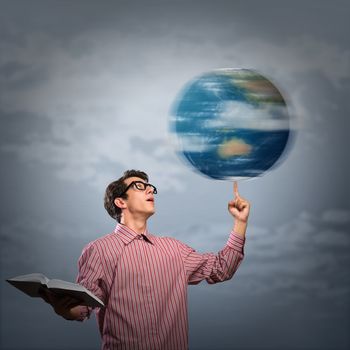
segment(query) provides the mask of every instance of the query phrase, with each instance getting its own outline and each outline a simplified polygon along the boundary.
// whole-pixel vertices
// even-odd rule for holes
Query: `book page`
[[[75,301],[84,305],[95,307],[103,307],[104,305],[100,299],[83,286],[78,284],[56,279],[49,280],[46,276],[40,273],[35,273],[31,274],[19,276],[6,280],[15,287],[32,297],[43,297],[43,291],[47,289],[56,295],[59,296],[72,298],[73,303]]]
[[[82,305],[86,305],[96,307],[103,307],[104,305],[102,301],[96,296],[82,285],[56,279],[49,280],[48,286],[50,290],[59,295],[69,296],[76,300],[80,300],[82,303]]]
[[[32,274],[24,275],[15,277],[7,280],[10,284],[32,297],[40,297],[41,295],[41,290],[47,288],[48,278],[44,275],[40,273],[34,273]]]
[[[31,274],[24,275],[13,277],[15,278],[8,279],[9,281],[20,282],[36,282],[38,283],[48,285],[46,284],[50,281],[49,280],[44,274],[40,273],[33,273]]]
[[[82,286],[78,284],[65,281],[57,279],[51,279],[47,284],[47,285],[50,289],[53,288],[70,290],[77,291],[86,291],[86,289]]]

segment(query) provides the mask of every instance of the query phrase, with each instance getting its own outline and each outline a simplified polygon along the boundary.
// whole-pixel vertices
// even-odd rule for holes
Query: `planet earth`
[[[286,148],[290,135],[290,119],[285,101],[281,93],[272,82],[255,70],[247,69],[221,69],[205,73],[189,82],[178,95],[171,109],[170,126],[170,131],[176,141],[177,153],[196,170],[207,177],[214,179],[229,180],[245,179],[261,176],[268,170],[277,165]]]

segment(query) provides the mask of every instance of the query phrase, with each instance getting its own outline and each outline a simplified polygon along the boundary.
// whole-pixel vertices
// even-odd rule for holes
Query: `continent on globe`
[[[248,178],[260,176],[277,164],[285,150],[290,136],[290,119],[285,101],[278,89],[266,78],[254,70],[246,69],[221,69],[201,75],[189,82],[179,94],[172,108],[170,123],[170,130],[177,141],[177,153],[202,174],[213,179],[231,179]]]
[[[252,146],[244,142],[244,140],[237,139],[233,139],[231,140],[223,143],[219,145],[218,149],[218,153],[221,158],[227,158],[239,155],[246,155],[250,153],[252,148]]]

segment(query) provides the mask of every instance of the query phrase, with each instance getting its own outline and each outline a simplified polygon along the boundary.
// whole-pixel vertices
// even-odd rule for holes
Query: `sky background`
[[[68,322],[56,316],[50,307],[38,299],[31,299],[6,283],[5,278],[39,271],[50,277],[74,281],[77,273],[77,260],[85,244],[113,230],[115,223],[103,209],[103,196],[107,184],[120,176],[124,170],[132,168],[145,170],[159,190],[156,200],[157,214],[149,220],[149,230],[156,235],[175,237],[201,252],[216,252],[225,246],[233,220],[227,211],[227,203],[232,197],[232,182],[208,180],[194,172],[176,156],[169,132],[169,110],[179,91],[188,81],[204,72],[223,67],[252,68],[271,78],[286,98],[297,133],[287,155],[279,167],[259,178],[238,183],[240,194],[252,203],[245,250],[245,260],[231,281],[215,285],[202,284],[189,287],[190,348],[199,350],[224,349],[343,349],[350,349],[350,265],[349,140],[350,47],[348,38],[350,5],[347,1],[164,1],[160,2],[78,1],[0,1],[0,102],[1,216],[0,221],[1,287],[0,349],[98,349],[101,343],[94,318],[84,323]]]

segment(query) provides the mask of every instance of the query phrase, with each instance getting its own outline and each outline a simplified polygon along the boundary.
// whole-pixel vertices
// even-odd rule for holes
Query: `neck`
[[[131,229],[135,232],[139,234],[140,234],[144,233],[147,227],[147,223],[146,219],[142,218],[132,218],[124,217],[124,215],[123,215],[120,223],[126,226]]]

